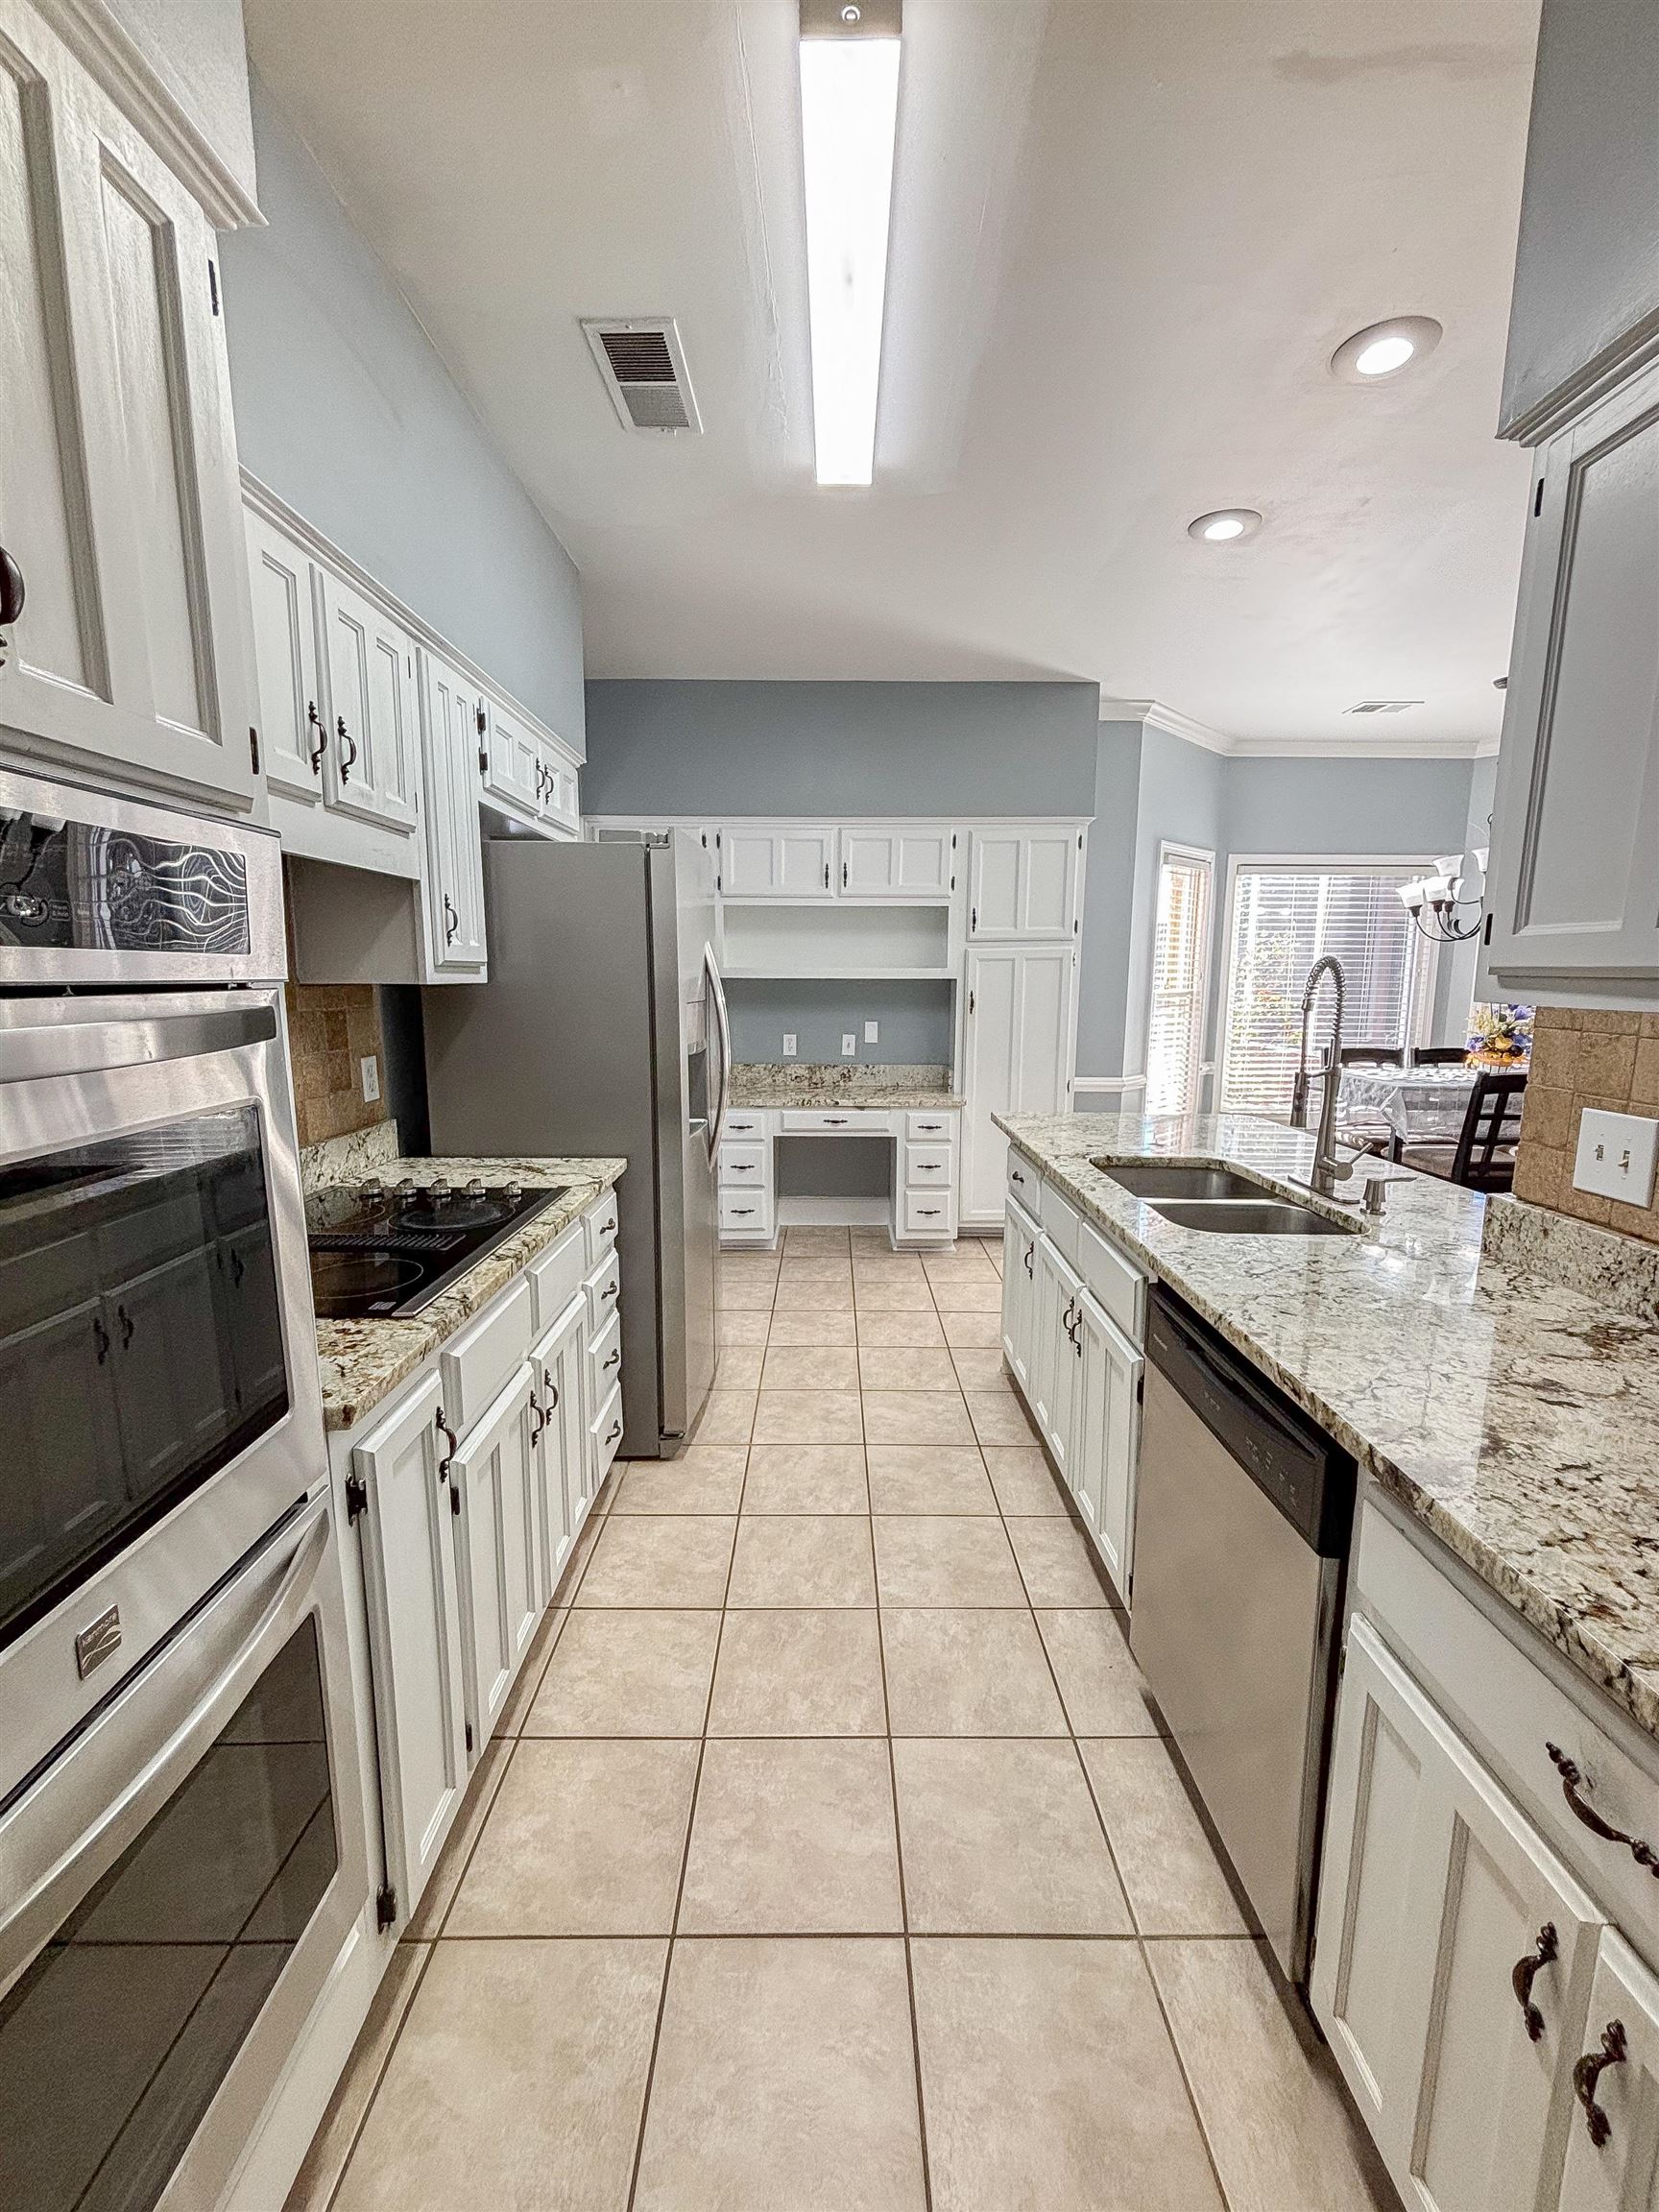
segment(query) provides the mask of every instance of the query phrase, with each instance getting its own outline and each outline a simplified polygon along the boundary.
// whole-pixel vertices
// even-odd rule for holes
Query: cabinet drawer
[[[764,1116],[756,1110],[728,1110],[723,1134],[726,1139],[740,1138],[758,1138],[764,1134]]]
[[[616,1455],[623,1431],[620,1388],[613,1387],[590,1427],[590,1447],[595,1493],[602,1484]]]
[[[956,1117],[953,1112],[908,1112],[905,1117],[905,1132],[908,1139],[917,1142],[932,1141],[947,1143],[953,1143],[956,1132]]]
[[[719,1159],[719,1180],[721,1185],[736,1189],[759,1189],[767,1182],[768,1147],[764,1142],[727,1142],[721,1145]]]
[[[526,1271],[534,1293],[534,1325],[539,1332],[547,1328],[565,1307],[573,1294],[582,1286],[589,1266],[584,1224],[579,1221],[571,1223],[543,1253],[532,1262]]]
[[[888,1113],[870,1109],[833,1108],[785,1110],[779,1116],[781,1132],[797,1134],[806,1133],[878,1135],[891,1133],[892,1117]]]
[[[1042,1190],[1039,1213],[1043,1228],[1056,1247],[1074,1267],[1079,1263],[1081,1216],[1054,1187],[1044,1183]]]
[[[719,1225],[722,1231],[749,1235],[769,1235],[771,1222],[770,1194],[764,1190],[752,1192],[723,1190],[719,1193]]]
[[[1579,1771],[1573,1794],[1599,1819],[1659,1851],[1659,1781],[1640,1756],[1618,1740],[1619,1718],[1610,1707],[1604,1728],[1502,1628],[1382,1511],[1367,1502],[1360,1520],[1356,1601],[1455,1725],[1494,1768],[1523,1809],[1649,1962],[1659,1966],[1659,1884],[1624,1843],[1600,1839],[1572,1809],[1551,1745]]]
[[[909,1189],[950,1190],[952,1181],[953,1148],[941,1144],[906,1143],[904,1147],[904,1182]]]
[[[1007,1162],[1007,1180],[1009,1195],[1017,1200],[1028,1215],[1036,1216],[1040,1214],[1043,1187],[1042,1178],[1033,1165],[1010,1147]]]
[[[954,1211],[951,1192],[948,1189],[935,1193],[926,1190],[906,1190],[903,1199],[903,1226],[906,1234],[913,1236],[949,1236],[953,1232]]]
[[[589,1268],[596,1265],[604,1255],[613,1250],[616,1238],[618,1217],[616,1194],[612,1190],[604,1193],[583,1217],[587,1239],[587,1251]]]
[[[621,1356],[620,1330],[620,1314],[613,1313],[611,1320],[589,1340],[590,1386],[589,1403],[599,1405],[618,1383]]]
[[[521,1274],[488,1310],[441,1350],[440,1364],[445,1418],[458,1435],[466,1431],[496,1397],[529,1351],[533,1331],[532,1294],[529,1282]]]
[[[589,1330],[595,1336],[619,1309],[619,1260],[613,1249],[588,1275],[586,1286],[589,1303]]]
[[[1137,1347],[1143,1342],[1145,1276],[1136,1264],[1086,1220],[1079,1224],[1078,1265],[1084,1280],[1111,1319]]]

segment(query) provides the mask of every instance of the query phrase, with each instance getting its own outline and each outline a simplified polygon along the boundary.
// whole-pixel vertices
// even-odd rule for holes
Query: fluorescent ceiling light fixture
[[[1259,511],[1239,508],[1209,512],[1194,518],[1188,526],[1188,535],[1200,542],[1215,544],[1236,542],[1253,536],[1262,527],[1262,517]]]
[[[896,0],[825,6],[803,0],[800,60],[810,329],[817,483],[824,486],[869,486],[873,473],[894,161],[901,43]]]
[[[1431,317],[1414,316],[1398,318],[1365,327],[1344,342],[1331,358],[1331,370],[1341,380],[1368,385],[1394,378],[1415,362],[1419,362],[1434,349],[1443,334],[1442,325]]]

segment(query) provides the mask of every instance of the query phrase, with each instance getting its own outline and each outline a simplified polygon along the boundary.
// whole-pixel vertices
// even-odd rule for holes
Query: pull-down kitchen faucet
[[[1345,1000],[1345,977],[1340,962],[1333,955],[1322,955],[1312,964],[1305,985],[1302,1003],[1302,1039],[1297,1098],[1293,1102],[1293,1119],[1305,1126],[1308,1045],[1311,1013],[1321,981],[1328,974],[1334,983],[1335,998],[1334,1027],[1326,1059],[1314,1160],[1309,1177],[1309,1186],[1316,1194],[1333,1199],[1337,1180],[1346,1176],[1349,1166],[1336,1156],[1334,1125]]]

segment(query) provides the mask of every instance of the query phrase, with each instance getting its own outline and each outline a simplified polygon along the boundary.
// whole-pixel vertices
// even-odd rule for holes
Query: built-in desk
[[[950,1244],[956,1235],[958,1140],[961,1099],[944,1090],[890,1081],[872,1083],[880,1070],[855,1070],[840,1096],[824,1094],[842,1086],[808,1086],[791,1069],[781,1082],[772,1070],[735,1069],[718,1164],[720,1238],[727,1246],[770,1247],[789,1222],[884,1221],[896,1248]],[[880,1201],[780,1196],[777,1165],[778,1141],[838,1140],[878,1141],[888,1148],[890,1164],[884,1206]]]

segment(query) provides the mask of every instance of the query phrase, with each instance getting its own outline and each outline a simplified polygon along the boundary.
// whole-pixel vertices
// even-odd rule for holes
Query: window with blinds
[[[1197,1111],[1208,981],[1213,863],[1211,856],[1166,846],[1162,852],[1158,881],[1147,1045],[1145,1110],[1148,1114],[1182,1114]]]
[[[1431,864],[1421,861],[1386,867],[1240,862],[1233,883],[1219,1102],[1222,1110],[1286,1114],[1299,1053],[1302,995],[1309,970],[1321,954],[1334,954],[1343,966],[1346,988],[1344,1045],[1402,1047],[1424,1040],[1431,1012],[1435,949],[1412,925],[1397,895],[1399,887]],[[1328,987],[1321,994],[1310,1041],[1310,1064],[1316,1065],[1331,1034],[1334,997]]]

